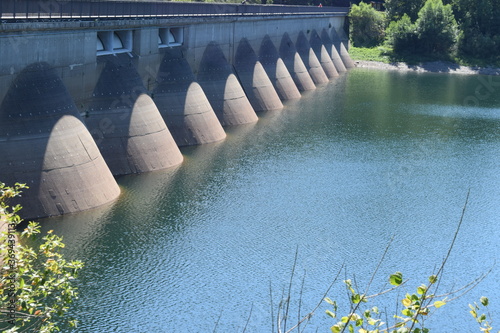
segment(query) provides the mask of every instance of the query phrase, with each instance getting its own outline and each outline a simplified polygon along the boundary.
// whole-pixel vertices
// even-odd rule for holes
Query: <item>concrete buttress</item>
[[[317,89],[310,75],[299,54],[296,49],[295,45],[292,41],[287,33],[285,33],[281,40],[279,51],[279,55],[283,60],[297,87],[301,91],[305,91]]]
[[[215,142],[224,139],[226,135],[205,94],[201,86],[197,83],[190,67],[183,55],[181,50],[177,48],[170,48],[163,50],[163,57],[157,77],[158,84],[154,92],[154,100],[157,106],[178,146],[194,145]]]
[[[66,88],[54,69],[46,63],[39,62],[30,65],[20,72],[10,87],[0,106],[0,179],[10,186],[15,182],[25,183],[31,188],[24,190],[23,196],[15,200],[25,208],[20,212],[24,219],[46,217],[87,210],[111,202],[119,196],[120,190],[89,132],[81,120],[77,109]]]
[[[339,76],[338,72],[335,67],[332,61],[331,57],[327,51],[319,35],[316,30],[312,30],[310,40],[310,44],[324,71],[328,78],[331,79]]]
[[[301,95],[289,72],[269,36],[265,36],[261,44],[259,54],[259,60],[266,71],[281,100],[290,100],[299,99]]]
[[[331,33],[332,35],[332,40],[333,44],[337,50],[344,64],[347,69],[355,67],[354,63],[351,58],[341,38],[335,29],[332,29]]]
[[[326,83],[328,82],[328,78],[323,69],[320,62],[311,47],[307,38],[303,32],[300,32],[297,39],[296,46],[298,52],[313,81],[316,85]]]
[[[200,63],[197,78],[222,126],[226,126],[243,124],[257,122],[258,118],[245,93],[226,58],[224,54],[217,43],[212,42],[207,45]]]
[[[260,62],[259,62],[256,54],[247,40],[244,38],[240,40],[235,56],[234,65],[239,79],[251,104],[256,112],[280,110],[284,107],[264,68]]]
[[[321,33],[321,38],[327,52],[329,53],[333,63],[335,66],[338,73],[346,72],[347,70],[341,58],[328,33],[324,28]]]
[[[142,81],[127,54],[119,54],[99,57],[99,65],[104,67],[101,72],[86,114],[85,121],[111,171],[115,175],[121,175],[139,173],[168,168],[180,164],[183,158],[181,153],[156,106],[143,85]]]

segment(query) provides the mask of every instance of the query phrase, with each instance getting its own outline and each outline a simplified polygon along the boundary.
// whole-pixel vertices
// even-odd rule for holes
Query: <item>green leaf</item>
[[[413,311],[412,311],[409,309],[404,309],[403,311],[402,309],[402,314],[408,317],[412,317],[413,315]]]
[[[355,323],[357,327],[362,326],[364,321],[362,318],[355,321],[357,322]]]
[[[330,304],[333,305],[334,305],[334,303],[330,298],[326,297],[325,299],[324,297],[324,301],[325,301]]]
[[[351,300],[353,304],[356,304],[360,302],[361,298],[362,297],[358,294],[355,294],[351,296]]]
[[[405,307],[409,307],[412,303],[412,301],[408,298],[406,298],[402,300],[402,302]]]
[[[432,285],[433,284],[437,282],[438,278],[436,275],[432,275],[429,277],[429,281]]]
[[[486,297],[484,296],[480,298],[480,301],[483,306],[488,306],[489,302],[489,299]]]
[[[439,308],[445,305],[447,303],[443,301],[436,301],[435,303],[434,301],[434,306],[437,308]]]
[[[333,318],[336,318],[336,314],[329,310],[326,310],[326,314]]]
[[[422,295],[427,291],[427,287],[426,285],[422,285],[417,288],[417,293],[421,295]]]
[[[342,329],[340,326],[341,325],[335,325],[330,328],[330,329],[332,333],[340,333]]]
[[[396,272],[390,276],[389,281],[391,285],[397,286],[401,285],[401,284],[403,280],[403,276],[401,272]]]

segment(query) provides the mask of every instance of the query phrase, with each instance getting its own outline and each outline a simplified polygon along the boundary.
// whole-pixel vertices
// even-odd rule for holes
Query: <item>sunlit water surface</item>
[[[291,291],[292,301],[288,328],[301,315],[313,309],[344,263],[345,271],[327,295],[346,305],[346,293],[341,281],[347,277],[354,279],[363,292],[392,236],[393,241],[369,291],[375,293],[383,289],[390,273],[400,270],[410,280],[402,290],[368,303],[388,311],[390,320],[405,292],[412,292],[436,270],[446,253],[458,225],[468,190],[470,197],[456,243],[445,269],[439,293],[457,289],[490,269],[499,255],[500,215],[500,94],[492,84],[488,90],[477,76],[402,73],[355,69],[277,112],[260,115],[259,123],[227,129],[228,138],[220,143],[182,149],[186,161],[178,169],[118,178],[123,194],[115,204],[88,212],[44,220],[44,227],[64,236],[67,256],[84,260],[86,265],[79,278],[80,298],[70,310],[80,321],[79,332],[272,332],[279,301],[287,291],[296,250],[298,255]],[[490,296],[492,315],[500,321],[500,270],[495,266],[492,272],[470,293],[441,308],[427,322],[434,332],[470,332],[478,330],[467,305],[483,295]],[[328,304],[322,303],[305,332],[326,332],[336,321],[325,314]]]

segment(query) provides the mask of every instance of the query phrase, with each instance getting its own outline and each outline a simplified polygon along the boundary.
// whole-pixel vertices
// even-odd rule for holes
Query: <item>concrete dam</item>
[[[0,181],[12,186],[15,182],[26,183],[29,187],[18,201],[23,207],[22,218],[40,218],[87,210],[115,200],[121,193],[114,176],[146,172],[174,167],[183,162],[180,146],[204,144],[223,140],[226,135],[223,127],[256,122],[260,111],[281,111],[284,102],[300,98],[302,93],[334,79],[354,65],[348,54],[344,29],[348,8],[218,4],[111,2],[97,10],[90,1],[52,3],[50,10],[25,0],[13,2],[17,8],[2,3],[0,13]]]

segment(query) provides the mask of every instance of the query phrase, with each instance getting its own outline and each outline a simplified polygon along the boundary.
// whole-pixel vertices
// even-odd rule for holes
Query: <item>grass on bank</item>
[[[413,54],[399,55],[395,55],[390,48],[383,46],[378,46],[370,48],[360,47],[355,47],[351,46],[349,49],[349,54],[354,61],[375,61],[385,63],[403,62],[409,64],[416,64],[425,62],[440,61],[446,61],[458,64],[464,66],[495,67],[500,68],[500,57],[494,57],[490,59],[479,59],[471,57],[459,56],[461,57],[449,57],[427,56]]]

